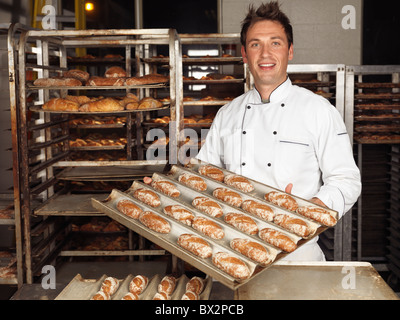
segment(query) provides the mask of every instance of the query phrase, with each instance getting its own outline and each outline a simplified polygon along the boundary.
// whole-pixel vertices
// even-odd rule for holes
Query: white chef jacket
[[[352,147],[343,120],[335,107],[330,104],[328,100],[306,89],[295,85],[288,79],[272,92],[268,103],[263,103],[258,91],[253,89],[233,100],[219,110],[208,133],[204,144],[196,157],[201,160],[282,190],[290,183],[293,183],[292,194],[307,199],[317,197],[330,208],[338,211],[340,217],[351,208],[361,193],[360,173],[354,161]],[[318,246],[316,237],[287,257],[291,260],[324,260],[323,254]]]

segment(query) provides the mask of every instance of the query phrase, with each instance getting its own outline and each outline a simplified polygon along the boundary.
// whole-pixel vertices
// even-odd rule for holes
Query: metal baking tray
[[[78,273],[54,300],[90,300],[100,289],[103,282],[109,275],[104,275],[97,279],[85,279]],[[157,292],[157,288],[163,277],[162,275],[157,274],[150,278],[149,277],[149,282],[145,290],[139,296],[139,300],[152,300],[154,296]],[[125,294],[129,292],[129,284],[135,275],[130,274],[125,279],[119,279],[119,286],[117,291],[111,298],[111,300],[120,300]],[[182,297],[186,290],[186,283],[190,280],[187,276],[183,275],[177,278],[176,288],[171,296],[171,300],[181,300]],[[205,283],[204,289],[200,295],[200,300],[208,300],[209,298],[212,286],[212,280],[209,276],[204,279]]]

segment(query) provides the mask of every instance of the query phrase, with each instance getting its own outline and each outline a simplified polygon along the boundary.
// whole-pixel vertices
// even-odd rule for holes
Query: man
[[[354,162],[351,144],[344,123],[337,110],[326,99],[307,90],[293,85],[287,75],[287,64],[293,57],[293,37],[290,22],[286,15],[281,12],[277,2],[272,2],[267,4],[263,4],[256,10],[251,6],[248,14],[242,23],[241,40],[243,61],[247,64],[254,78],[255,88],[240,96],[219,110],[208,134],[204,145],[197,156],[197,158],[279,189],[338,211],[340,217],[353,206],[361,192],[360,173]],[[326,260],[318,245],[317,237],[287,256],[287,260]]]

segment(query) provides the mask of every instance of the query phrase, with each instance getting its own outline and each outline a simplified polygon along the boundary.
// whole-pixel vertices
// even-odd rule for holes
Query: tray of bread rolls
[[[209,298],[212,286],[212,279],[209,277],[200,277],[196,276],[189,278],[185,275],[179,277],[175,277],[171,275],[163,275],[157,274],[151,277],[141,274],[129,274],[126,278],[120,279],[105,274],[97,279],[85,279],[78,273],[60,293],[54,300],[208,300]]]
[[[151,186],[135,180],[127,191],[113,190],[107,199],[103,201],[92,199],[92,205],[97,209],[192,265],[230,288],[235,289],[252,279],[271,265],[325,230],[328,226],[322,225],[314,220],[260,198],[261,193],[280,192],[263,185],[256,185],[252,191],[242,192],[214,177],[200,173],[203,165],[199,164],[187,167],[173,166],[168,174],[153,173]],[[308,201],[301,199],[295,199],[301,206],[310,205]],[[221,172],[223,177],[228,176],[229,172]],[[195,179],[196,183],[188,181]]]

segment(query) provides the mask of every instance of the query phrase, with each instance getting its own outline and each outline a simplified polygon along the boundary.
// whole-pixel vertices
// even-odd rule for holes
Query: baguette
[[[144,225],[150,229],[159,233],[167,234],[171,231],[171,227],[168,221],[167,221],[162,217],[155,213],[148,211],[146,211],[141,213],[139,217],[139,221]]]
[[[161,180],[155,181],[154,180],[151,182],[151,186],[155,189],[167,195],[175,198],[180,196],[180,192],[177,188],[176,185],[169,181],[165,180]]]
[[[73,101],[61,98],[53,98],[46,102],[43,106],[43,110],[54,111],[65,111],[74,112],[79,110],[79,104]]]
[[[291,196],[288,194],[282,192],[274,191],[273,191],[266,194],[265,195],[265,199],[270,202],[281,207],[291,211],[296,211],[298,207],[297,201]]]
[[[79,111],[84,112],[105,112],[120,111],[124,110],[122,106],[115,99],[111,98],[104,98],[97,100],[88,102],[79,107]]]
[[[178,177],[178,181],[198,191],[204,191],[207,189],[207,185],[204,180],[200,177],[187,173],[183,173]]]
[[[225,233],[222,227],[213,221],[205,218],[203,217],[196,217],[193,221],[192,223],[192,227],[196,230],[202,233],[211,238],[219,240],[224,238],[225,234]]]
[[[248,239],[236,238],[231,240],[230,244],[231,248],[235,250],[253,260],[263,265],[263,266],[267,265],[272,262],[271,256],[266,248],[260,244],[254,241]]]
[[[328,212],[330,211],[325,210],[325,209],[313,206],[302,206],[297,209],[298,213],[304,216],[312,219],[326,226],[332,227],[337,223],[337,219]]]
[[[248,179],[242,176],[234,174],[230,174],[225,176],[224,181],[227,185],[231,186],[245,193],[250,192],[254,190],[253,186]]]
[[[130,292],[134,294],[139,295],[145,290],[147,286],[149,281],[148,277],[147,277],[143,275],[138,275],[134,277],[129,284],[129,292]]]
[[[213,264],[222,270],[234,277],[234,278],[243,280],[249,278],[251,274],[250,270],[246,264],[240,259],[225,252],[219,252],[213,255],[212,260]]]
[[[138,219],[142,211],[141,208],[131,201],[127,199],[123,199],[117,202],[117,209],[122,213],[133,219]]]
[[[192,201],[192,205],[201,211],[214,217],[220,217],[223,215],[223,211],[220,205],[216,202],[207,197],[197,197]]]
[[[259,233],[259,237],[264,241],[284,251],[288,252],[292,252],[297,248],[297,244],[291,239],[280,231],[270,228],[262,228]]]
[[[142,188],[139,188],[134,191],[133,196],[137,199],[152,207],[157,207],[161,205],[161,202],[159,197],[156,193],[151,190]]]
[[[213,196],[220,200],[221,200],[231,205],[236,207],[240,207],[243,201],[240,195],[234,191],[231,190],[226,188],[217,188],[212,192]]]
[[[224,180],[224,175],[223,171],[216,167],[209,165],[201,165],[198,170],[199,174],[206,176],[221,182]]]
[[[233,213],[227,213],[224,217],[225,222],[244,232],[248,234],[253,235],[258,233],[258,227],[255,221],[250,217],[244,214],[235,213],[231,212]]]
[[[168,205],[170,206],[166,206],[163,208],[163,212],[169,216],[189,226],[191,226],[194,218],[195,218],[194,214],[188,210],[179,205]]]
[[[274,223],[289,231],[290,231],[304,238],[309,236],[311,233],[311,231],[309,227],[306,222],[298,218],[294,218],[284,214],[277,214],[274,218]]]
[[[82,82],[76,79],[72,78],[62,78],[58,77],[56,78],[41,78],[37,79],[32,83],[36,86],[45,87],[51,87],[56,86],[54,87],[63,86],[82,86]]]
[[[244,210],[257,216],[266,221],[273,221],[274,216],[274,212],[272,208],[262,203],[258,202],[254,200],[246,200],[242,202],[241,208]]]
[[[209,243],[205,240],[199,237],[192,234],[181,234],[178,239],[178,245],[179,245],[183,248],[202,258],[207,258],[211,257],[212,253],[212,249]]]

